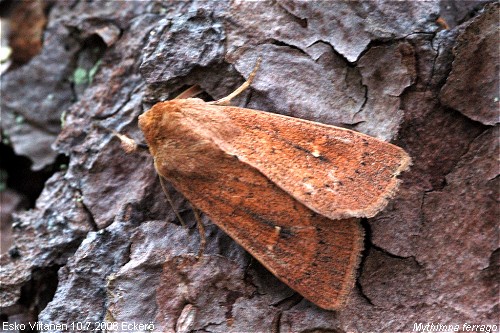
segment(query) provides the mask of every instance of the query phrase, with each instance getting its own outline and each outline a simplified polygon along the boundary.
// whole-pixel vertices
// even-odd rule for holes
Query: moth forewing
[[[175,107],[180,107],[182,116],[189,119],[198,132],[218,145],[220,149],[257,169],[282,189],[314,211],[332,219],[338,219],[354,217],[371,217],[384,208],[397,189],[399,182],[396,176],[409,167],[410,159],[404,150],[394,145],[351,130],[257,110],[208,104],[198,99],[175,100]],[[166,108],[173,107],[169,104],[165,104]]]

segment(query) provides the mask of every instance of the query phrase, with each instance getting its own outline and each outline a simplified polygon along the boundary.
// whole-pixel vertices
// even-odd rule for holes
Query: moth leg
[[[203,91],[199,85],[194,85],[184,91],[176,97],[173,99],[185,99],[194,97],[199,94],[203,92]]]
[[[200,235],[200,244],[197,256],[197,258],[200,258],[203,254],[205,249],[206,243],[206,235],[204,226],[201,220],[200,215],[198,209],[193,206],[193,210],[195,218],[197,223],[198,231]]]
[[[131,153],[136,151],[139,149],[144,150],[148,150],[148,146],[146,144],[137,142],[133,139],[123,134],[121,134],[114,130],[98,125],[96,127],[109,131],[120,140],[120,143],[123,150],[127,153]]]
[[[160,174],[158,174],[159,176],[161,186],[164,193],[168,202],[169,203],[177,218],[183,227],[186,228],[186,225],[184,221],[174,206],[173,201],[170,196],[167,189],[165,182],[163,178]]]
[[[259,68],[261,61],[261,57],[259,57],[253,70],[246,81],[232,93],[225,97],[213,102],[209,102],[210,104],[221,105],[229,105],[231,100],[238,95],[248,88],[252,82]]]

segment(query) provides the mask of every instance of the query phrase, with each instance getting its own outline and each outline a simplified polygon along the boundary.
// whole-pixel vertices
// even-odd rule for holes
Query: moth
[[[358,218],[373,216],[383,209],[398,187],[398,175],[410,166],[410,157],[403,149],[370,136],[347,129],[258,110],[228,106],[229,101],[249,86],[256,72],[256,67],[247,81],[229,96],[214,102],[206,102],[197,98],[180,98],[158,103],[139,117],[139,123],[154,161],[155,168],[160,177],[167,180],[191,202],[278,278],[307,299],[324,309],[337,310],[343,307],[354,284],[356,271],[363,246],[363,232]]]

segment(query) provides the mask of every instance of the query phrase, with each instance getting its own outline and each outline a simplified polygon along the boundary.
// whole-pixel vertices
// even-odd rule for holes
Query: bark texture
[[[49,178],[33,209],[13,214],[11,227],[7,212],[15,210],[22,195],[2,192],[2,230],[12,227],[11,236],[2,232],[2,240],[13,243],[0,257],[0,301],[2,320],[11,323],[39,322],[56,324],[90,322],[152,324],[156,332],[327,332],[412,331],[415,323],[454,324],[499,324],[500,258],[498,226],[499,206],[499,111],[498,4],[485,1],[417,1],[393,2],[287,1],[73,1],[40,1],[25,8],[37,20],[32,33],[23,33],[18,21],[15,31],[18,59],[1,77],[2,143],[31,160],[33,170],[52,170],[61,165],[61,154],[70,162]],[[198,83],[205,92],[204,97],[218,99],[233,91],[250,73],[259,55],[264,59],[252,87],[232,104],[350,128],[397,144],[411,154],[413,167],[403,174],[399,192],[386,209],[373,218],[364,220],[365,248],[356,283],[346,308],[337,312],[321,310],[284,285],[206,218],[207,246],[203,258],[196,261],[199,239],[191,206],[171,187],[175,208],[191,228],[181,228],[164,197],[148,152],[126,154],[107,127],[143,142],[136,118],[158,101],[172,98],[189,86]],[[22,45],[38,45],[36,35],[43,26],[40,53],[22,51]]]

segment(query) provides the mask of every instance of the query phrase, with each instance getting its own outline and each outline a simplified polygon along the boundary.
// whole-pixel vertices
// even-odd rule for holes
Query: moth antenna
[[[200,244],[197,256],[198,260],[203,254],[205,249],[206,243],[206,236],[205,229],[200,217],[198,209],[193,206],[192,206],[195,218],[197,222],[198,231],[200,235]]]
[[[222,105],[229,105],[229,104],[232,99],[240,94],[249,87],[253,80],[260,66],[260,65],[262,58],[260,57],[259,56],[253,70],[250,74],[247,80],[239,87],[233,92],[227,96],[216,101],[212,102],[208,102],[209,104]]]
[[[199,94],[203,92],[203,91],[199,85],[194,85],[189,88],[185,90],[180,94],[176,97],[173,99],[185,99],[194,97]]]
[[[177,218],[183,227],[186,228],[186,225],[184,221],[178,212],[175,208],[172,200],[169,194],[165,183],[163,177],[159,174],[158,173],[159,177],[161,186],[164,193],[168,202],[169,203]]]

